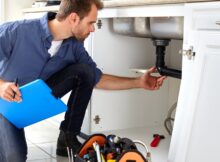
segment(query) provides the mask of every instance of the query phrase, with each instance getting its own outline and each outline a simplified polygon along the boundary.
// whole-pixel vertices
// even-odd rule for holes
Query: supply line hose
[[[171,107],[168,112],[167,117],[164,122],[165,129],[166,129],[169,135],[172,135],[173,126],[171,122],[175,121],[173,120],[175,119],[171,117],[173,112],[176,108],[177,106],[177,102],[175,102]]]
[[[133,140],[134,143],[137,144],[135,143],[139,144],[144,147],[146,152],[146,156],[147,162],[151,162],[151,154],[148,148],[145,144],[145,143],[139,140]]]

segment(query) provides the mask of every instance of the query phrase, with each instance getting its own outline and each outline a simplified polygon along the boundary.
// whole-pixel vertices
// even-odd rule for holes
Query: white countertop
[[[152,5],[171,4],[185,3],[200,2],[206,2],[217,1],[215,0],[105,0],[104,3],[104,7],[107,8],[119,7],[134,6]],[[24,14],[25,13],[32,12],[42,12],[53,11],[57,11],[59,8],[59,6],[46,6],[48,7],[31,8],[23,9]]]
[[[200,2],[204,2],[217,1],[215,0],[107,0],[105,1],[104,2],[104,6],[107,7],[116,7],[133,6],[148,5],[153,4],[168,4],[181,3],[185,3]]]

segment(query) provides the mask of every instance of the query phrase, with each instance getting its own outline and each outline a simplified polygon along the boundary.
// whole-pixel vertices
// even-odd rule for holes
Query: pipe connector
[[[167,68],[165,64],[165,54],[166,46],[170,45],[169,44],[170,39],[169,41],[169,39],[153,39],[153,45],[156,46],[156,67],[158,71],[160,74],[161,75],[170,76],[176,78],[181,79],[182,72],[179,70]]]

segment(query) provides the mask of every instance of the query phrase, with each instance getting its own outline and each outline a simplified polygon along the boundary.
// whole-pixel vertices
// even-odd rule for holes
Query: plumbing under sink
[[[113,30],[115,33],[125,35],[137,37],[155,38],[164,39],[182,39],[183,37],[183,17],[136,17],[134,18],[113,18]]]
[[[162,75],[170,76],[172,77],[181,79],[181,73],[183,73],[179,70],[173,69],[168,68],[165,64],[165,52],[166,46],[168,46],[170,40],[173,39],[182,39],[183,37],[183,17],[152,17],[148,18],[140,17],[134,18],[113,18],[113,31],[118,34],[126,35],[130,36],[141,37],[152,38],[153,42],[153,44],[156,48],[156,65],[158,72]]]

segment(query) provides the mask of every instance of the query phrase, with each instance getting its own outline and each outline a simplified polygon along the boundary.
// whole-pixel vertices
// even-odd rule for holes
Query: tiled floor
[[[26,136],[28,147],[28,158],[27,162],[68,162],[68,158],[56,156],[56,143],[59,132],[59,130],[58,126],[54,125],[54,124],[47,120],[44,121],[33,125],[32,125],[26,128],[25,129]]]

